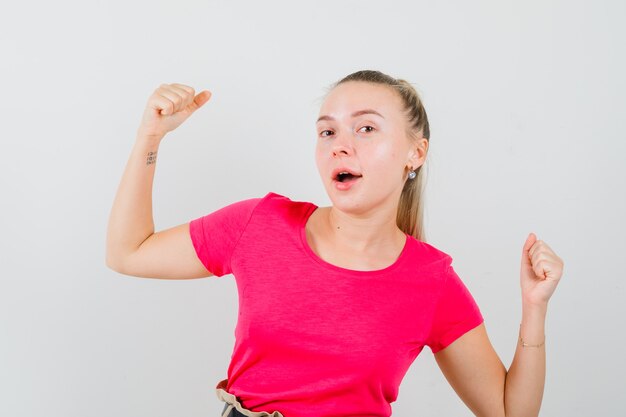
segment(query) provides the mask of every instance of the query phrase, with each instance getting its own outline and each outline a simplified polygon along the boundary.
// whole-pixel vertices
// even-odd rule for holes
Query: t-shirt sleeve
[[[430,347],[432,352],[436,353],[446,347],[468,331],[476,327],[484,321],[482,314],[475,300],[463,282],[454,270],[451,264],[452,258],[450,257],[444,271],[442,289],[435,310],[432,327],[426,344]]]
[[[262,198],[252,198],[233,203],[201,217],[191,220],[189,224],[189,233],[198,258],[211,273],[218,277],[231,273],[231,257],[239,240],[252,216],[254,209]]]

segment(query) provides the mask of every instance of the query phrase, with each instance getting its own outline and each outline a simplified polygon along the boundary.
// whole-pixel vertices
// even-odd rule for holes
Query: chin
[[[334,208],[347,213],[359,214],[364,212],[372,206],[363,195],[357,194],[341,194],[341,191],[332,190],[328,195]]]
[[[387,207],[390,203],[390,199],[398,201],[400,196],[396,197],[390,194],[372,193],[367,194],[362,192],[348,192],[336,190],[331,188],[330,192],[326,191],[332,203],[335,208],[347,213],[360,214],[364,213],[378,207],[379,208]]]

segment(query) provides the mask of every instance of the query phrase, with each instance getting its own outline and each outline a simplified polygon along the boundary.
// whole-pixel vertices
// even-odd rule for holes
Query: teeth
[[[345,180],[347,180],[348,175],[349,176],[357,178],[357,177],[361,177],[361,175],[350,173],[352,172],[346,171],[341,171],[340,173],[339,171],[335,177],[335,180],[339,180],[337,181],[342,182]]]

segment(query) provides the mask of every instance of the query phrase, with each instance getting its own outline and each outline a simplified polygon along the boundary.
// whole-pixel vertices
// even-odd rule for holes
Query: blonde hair
[[[345,82],[352,81],[359,81],[385,85],[390,87],[398,93],[402,100],[408,121],[407,126],[407,135],[412,141],[424,136],[429,142],[430,132],[428,118],[420,96],[410,83],[402,79],[397,79],[379,71],[371,70],[361,70],[348,75],[330,86],[329,90]],[[400,197],[396,219],[398,227],[404,232],[421,241],[425,241],[425,233],[423,220],[424,214],[423,196],[425,183],[423,169],[426,162],[415,170],[416,176],[413,180],[406,180]]]

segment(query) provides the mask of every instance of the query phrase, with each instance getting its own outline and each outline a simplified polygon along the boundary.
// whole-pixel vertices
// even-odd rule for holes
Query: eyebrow
[[[350,116],[353,117],[353,118],[364,114],[374,114],[379,116],[384,119],[384,116],[383,116],[378,112],[372,109],[364,109],[362,110],[356,111]],[[324,120],[336,120],[332,117],[327,115],[323,115],[318,118],[317,122]]]

